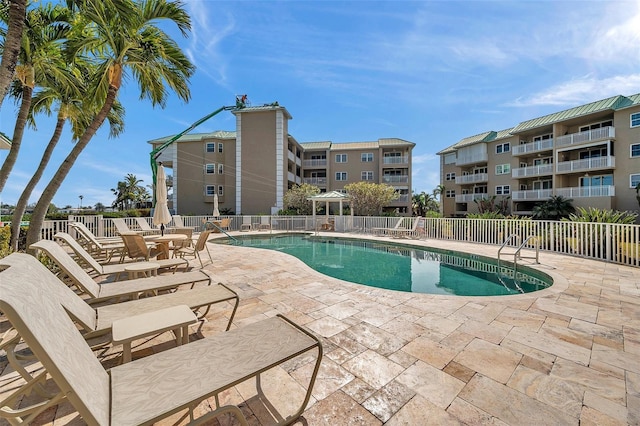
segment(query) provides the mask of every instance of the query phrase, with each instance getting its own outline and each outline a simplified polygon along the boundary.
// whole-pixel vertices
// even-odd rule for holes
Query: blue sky
[[[118,139],[109,139],[104,128],[90,142],[53,200],[57,206],[78,205],[83,194],[83,207],[99,202],[110,206],[114,199],[111,189],[130,172],[151,185],[148,140],[177,133],[219,107],[234,104],[235,94],[247,94],[253,106],[277,101],[293,115],[288,131],[300,142],[321,141],[345,142],[377,140],[382,137],[397,137],[416,143],[413,159],[413,190],[431,192],[439,182],[439,161],[436,152],[470,135],[509,128],[522,121],[615,95],[640,93],[640,1],[345,1],[226,1],[186,0],[194,28],[188,40],[171,31],[198,68],[191,82],[192,99],[186,104],[172,97],[165,109],[153,109],[148,102],[139,101],[139,92],[132,79],[126,80],[119,96],[126,109],[126,130]],[[55,123],[43,116],[38,121],[38,132],[26,131],[18,161],[0,198],[3,203],[14,204],[36,167]],[[198,127],[195,131],[235,130],[234,115],[225,111]],[[0,112],[0,130],[12,136],[17,107],[7,98]],[[68,134],[60,142],[43,180],[49,180],[72,146]],[[45,185],[40,183],[30,201],[35,202]],[[6,151],[0,151],[0,162],[6,158]]]

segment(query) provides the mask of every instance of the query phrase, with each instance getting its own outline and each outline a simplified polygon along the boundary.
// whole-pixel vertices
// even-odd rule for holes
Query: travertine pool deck
[[[281,313],[322,337],[325,353],[309,407],[295,425],[425,425],[436,424],[551,425],[640,424],[640,269],[542,252],[539,266],[526,259],[522,262],[552,275],[557,283],[552,288],[527,295],[488,297],[464,297],[403,293],[372,288],[337,280],[313,271],[298,260],[282,253],[244,247],[209,245],[215,262],[204,267],[216,278],[238,292],[241,302],[233,326],[240,326]],[[221,394],[221,403],[238,403],[252,426],[273,424],[274,413],[286,414],[300,398],[311,372],[312,358],[294,359],[264,376],[263,385],[275,408],[270,411],[256,398],[254,386],[249,382]],[[495,257],[498,247],[436,240],[405,240],[411,244],[464,251]],[[83,424],[69,404],[64,404],[40,416],[40,424]],[[193,327],[191,339],[223,332],[229,308],[216,308],[198,334]],[[168,336],[134,347],[134,358],[173,345]],[[114,350],[102,355],[107,366],[116,361],[118,353]],[[214,401],[204,401],[196,411],[209,411]],[[231,418],[221,418],[220,424],[236,424]],[[3,372],[0,381],[1,387],[10,373]],[[172,425],[179,415],[160,423]],[[0,357],[0,371],[6,365]]]

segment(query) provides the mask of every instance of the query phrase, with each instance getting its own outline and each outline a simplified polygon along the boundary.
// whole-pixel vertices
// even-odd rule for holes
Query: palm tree
[[[62,58],[61,41],[70,27],[67,23],[69,16],[69,11],[64,6],[47,4],[28,11],[26,17],[22,39],[22,48],[19,53],[18,63],[15,74],[16,82],[13,93],[17,99],[21,99],[19,111],[16,121],[10,150],[0,170],[0,190],[1,192],[17,159],[31,105],[34,88],[46,78],[55,79],[60,85],[66,80],[66,73],[62,72],[66,68]]]
[[[572,203],[574,199],[569,199],[562,196],[553,195],[543,203],[534,207],[533,210],[533,217],[537,219],[541,219],[560,220],[558,219],[569,217],[570,214],[575,212],[575,209]]]
[[[85,24],[76,32],[79,36],[69,41],[70,54],[77,55],[93,55],[99,72],[92,81],[96,84],[90,92],[102,106],[44,190],[33,213],[27,236],[27,246],[39,240],[47,206],[50,202],[80,154],[103,123],[117,98],[122,83],[123,73],[129,71],[141,90],[141,98],[151,100],[153,105],[165,106],[168,94],[165,85],[171,88],[181,100],[188,101],[190,97],[188,80],[194,71],[194,67],[177,45],[164,31],[154,25],[154,21],[165,20],[173,21],[184,36],[191,28],[190,18],[180,2],[170,2],[166,0],[142,0],[136,3],[125,0],[78,0],[77,5],[81,13],[77,20]]]
[[[25,187],[13,212],[11,226],[12,231],[10,244],[14,250],[18,250],[18,240],[20,223],[33,190],[40,180],[47,166],[55,147],[60,139],[65,124],[68,120],[71,125],[73,139],[76,140],[83,132],[90,119],[91,112],[88,108],[84,109],[81,97],[84,81],[81,77],[87,73],[84,66],[79,70],[75,68],[67,71],[72,74],[66,80],[73,83],[69,85],[55,85],[54,81],[34,96],[29,120],[35,128],[35,120],[34,116],[43,113],[50,115],[55,104],[58,110],[56,125],[50,140],[43,154],[37,169]],[[124,111],[120,104],[116,103],[108,117],[110,128],[110,137],[114,137],[122,132]]]
[[[143,181],[132,174],[127,174],[124,181],[119,181],[116,188],[110,190],[116,195],[116,199],[113,204],[114,208],[120,206],[122,210],[132,208],[135,203],[148,200],[150,195],[145,187],[140,185]]]
[[[2,34],[4,38],[2,59],[0,63],[0,108],[13,78],[17,63],[20,50],[23,29],[26,13],[26,6],[27,0],[11,0],[8,2],[2,1],[0,7],[1,14],[6,16],[7,28],[6,34]]]
[[[640,207],[640,182],[635,186],[636,194],[636,198],[639,205]]]

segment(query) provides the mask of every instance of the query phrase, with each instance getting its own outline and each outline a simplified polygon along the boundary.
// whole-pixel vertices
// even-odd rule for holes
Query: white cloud
[[[507,104],[507,106],[523,107],[545,105],[575,105],[592,102],[596,100],[618,95],[632,95],[640,92],[640,74],[631,74],[629,75],[620,75],[599,79],[589,75],[558,84],[550,87],[541,92],[532,95],[526,98],[520,98]]]

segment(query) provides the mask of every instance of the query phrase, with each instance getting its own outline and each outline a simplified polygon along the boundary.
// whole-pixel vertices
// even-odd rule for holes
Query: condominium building
[[[390,184],[399,192],[400,198],[385,208],[407,214],[411,212],[411,153],[415,144],[401,139],[381,139],[371,142],[333,143],[328,141],[300,143],[288,133],[288,122],[292,117],[286,109],[276,103],[257,107],[248,107],[231,111],[236,117],[236,130],[184,135],[164,150],[158,159],[169,169],[171,190],[169,207],[179,214],[210,214],[213,209],[214,195],[218,194],[219,210],[243,214],[274,214],[283,207],[283,197],[287,190],[297,184],[308,183],[319,187],[322,192],[343,191],[346,184],[362,181]],[[156,148],[171,138],[165,137],[148,142]]]
[[[534,207],[555,195],[572,199],[574,206],[634,211],[639,209],[635,188],[640,182],[640,93],[630,96],[616,96],[566,110],[522,122],[511,128],[499,131],[489,131],[466,138],[439,152],[441,163],[441,183],[444,187],[442,202],[444,215],[448,217],[461,216],[479,211],[476,201],[496,196],[496,200],[507,198],[512,214],[530,215]]]

